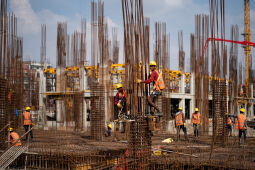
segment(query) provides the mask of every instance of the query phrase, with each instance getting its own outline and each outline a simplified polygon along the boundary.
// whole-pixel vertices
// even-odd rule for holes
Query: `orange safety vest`
[[[124,94],[124,96],[126,99],[127,95],[125,91],[126,90],[123,90],[123,96],[122,94],[122,93],[119,93],[119,97],[123,97]]]
[[[21,143],[19,135],[15,132],[11,132],[10,134],[12,138],[11,143],[15,145],[13,146],[21,146]]]
[[[180,126],[184,124],[183,119],[183,113],[182,112],[178,112],[176,116],[175,115],[175,120],[176,126]]]
[[[229,117],[228,116],[227,123],[229,126],[232,122],[231,118]]]
[[[157,71],[156,71],[158,75],[158,78],[155,82],[153,89],[156,90],[160,91],[161,93],[161,90],[165,89],[165,85],[163,79],[162,74],[161,74]]]
[[[248,128],[246,127],[245,126],[245,122],[246,118],[244,114],[239,114],[237,117],[236,125],[236,129],[241,129],[239,130],[246,129]]]
[[[32,124],[31,117],[31,113],[29,112],[25,112],[23,113],[24,121],[24,125],[31,125]]]
[[[192,118],[192,123],[195,124],[200,124],[200,115],[201,117],[200,112],[196,113],[198,114],[193,113]]]

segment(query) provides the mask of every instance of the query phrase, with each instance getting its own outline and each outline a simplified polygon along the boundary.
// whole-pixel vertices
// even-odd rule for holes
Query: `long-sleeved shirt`
[[[120,102],[122,99],[126,99],[126,98],[125,94],[120,94],[120,92],[117,92],[116,96],[115,97],[114,104],[117,105],[119,101]],[[124,91],[123,89],[123,93],[126,93]],[[122,96],[122,97],[121,98],[121,96]]]
[[[145,84],[148,84],[154,81],[155,82],[158,78],[158,74],[156,70],[152,71],[152,72],[149,79],[144,81]]]

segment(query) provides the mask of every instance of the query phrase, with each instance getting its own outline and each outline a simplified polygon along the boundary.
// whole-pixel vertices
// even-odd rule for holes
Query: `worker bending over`
[[[155,103],[158,96],[162,95],[163,89],[165,89],[165,86],[162,75],[156,69],[157,65],[155,61],[151,61],[149,64],[151,72],[150,78],[149,79],[144,81],[138,80],[138,83],[143,83],[148,84],[153,83],[153,91],[149,97],[148,95],[148,102],[151,107],[151,112],[155,113],[154,112],[155,110],[153,109],[156,109],[158,113],[158,115],[162,115],[162,113],[159,108]]]
[[[22,145],[21,142],[20,138],[18,134],[19,133],[14,132],[13,129],[14,128],[9,128],[9,132],[10,134],[8,140],[8,141],[12,143],[12,145],[17,146],[21,146]]]
[[[110,124],[109,123],[107,127],[105,127],[105,136],[107,137],[111,136],[112,132],[112,125]]]
[[[180,130],[182,129],[184,133],[185,139],[186,140],[188,139],[187,136],[186,126],[184,114],[183,115],[182,108],[180,107],[178,108],[179,112],[176,113],[175,118],[175,126],[177,130],[177,142],[180,138]]]
[[[31,142],[33,139],[33,135],[32,130],[29,129],[33,128],[32,127],[32,122],[30,110],[32,109],[30,107],[26,107],[26,110],[23,114],[24,121],[24,125],[25,131],[27,134],[26,135],[26,140],[28,140],[28,134],[27,132],[30,130],[30,131]]]
[[[126,110],[126,106],[127,96],[122,84],[117,84],[117,88],[118,92],[117,92],[114,100],[115,114],[114,119],[118,119],[120,116],[124,116],[125,118]]]
[[[198,108],[195,108],[195,111],[192,115],[192,120],[194,131],[194,136],[197,137],[199,136],[199,131],[200,123],[200,119],[201,115]]]

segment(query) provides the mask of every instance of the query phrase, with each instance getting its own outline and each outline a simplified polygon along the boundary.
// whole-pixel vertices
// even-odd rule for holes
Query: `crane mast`
[[[246,93],[246,97],[251,97],[249,91],[250,91],[249,87],[250,79],[251,59],[251,49],[252,47],[247,44],[247,45],[244,46],[245,62],[245,81]],[[250,20],[250,0],[244,0],[244,31],[242,35],[244,36],[244,41],[252,42],[251,41],[251,37]]]

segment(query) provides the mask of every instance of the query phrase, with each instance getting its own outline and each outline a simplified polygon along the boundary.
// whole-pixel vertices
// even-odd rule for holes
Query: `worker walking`
[[[117,84],[117,88],[118,92],[116,94],[114,101],[115,110],[115,114],[114,119],[118,119],[121,116],[123,116],[123,119],[126,115],[125,116],[126,112],[126,106],[127,96],[122,84]]]
[[[28,134],[27,132],[30,130],[30,131],[31,142],[33,139],[33,135],[32,130],[29,129],[33,128],[32,127],[32,123],[30,110],[32,109],[30,107],[26,107],[26,110],[23,114],[24,121],[24,125],[25,131],[27,134],[26,135],[26,140],[28,140]]]
[[[199,136],[200,120],[201,115],[198,108],[195,108],[195,111],[192,115],[192,120],[194,131],[194,136],[197,137]]]
[[[176,113],[175,118],[175,126],[177,130],[177,142],[180,138],[180,130],[182,129],[184,133],[185,139],[185,140],[189,139],[187,137],[187,133],[185,119],[184,115],[182,111],[182,108],[180,107],[178,108],[179,112]]]
[[[105,136],[107,137],[111,136],[112,132],[112,125],[110,124],[109,123],[107,127],[105,127]]]
[[[12,145],[17,146],[21,146],[22,145],[21,142],[20,138],[18,134],[19,133],[14,132],[13,129],[14,128],[9,128],[9,132],[10,134],[8,140],[8,141],[12,143]]]
[[[151,61],[149,64],[151,72],[150,78],[149,79],[144,81],[138,80],[138,83],[142,83],[149,84],[153,82],[153,91],[149,97],[148,95],[148,102],[151,107],[151,112],[155,113],[154,112],[154,109],[156,109],[158,113],[158,115],[162,115],[162,113],[159,108],[155,103],[158,96],[162,95],[163,90],[165,89],[165,85],[163,80],[162,73],[161,75],[157,69],[156,71],[157,63],[155,61]]]

